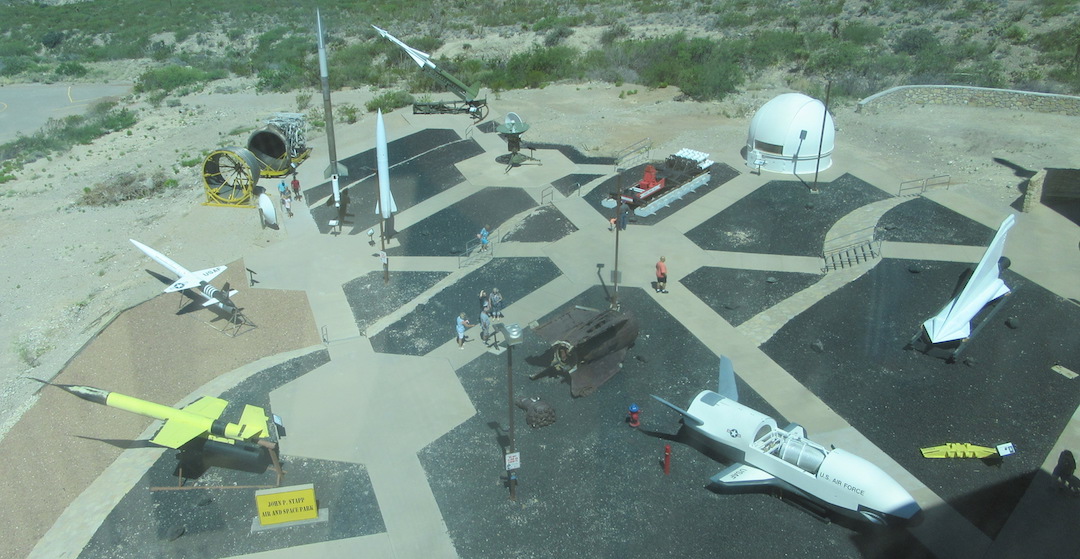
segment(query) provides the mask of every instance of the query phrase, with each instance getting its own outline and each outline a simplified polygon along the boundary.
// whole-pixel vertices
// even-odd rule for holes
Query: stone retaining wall
[[[1027,183],[1022,206],[1022,212],[1030,212],[1033,207],[1047,199],[1058,199],[1075,200],[1080,199],[1080,169],[1044,169],[1035,174]]]
[[[987,107],[1040,112],[1073,116],[1080,116],[1080,97],[1073,96],[965,86],[925,85],[912,85],[895,87],[875,94],[860,101],[856,108],[856,112],[872,112],[877,109],[929,104]]]

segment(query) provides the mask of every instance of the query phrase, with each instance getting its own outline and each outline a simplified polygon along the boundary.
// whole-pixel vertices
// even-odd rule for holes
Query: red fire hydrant
[[[629,406],[629,410],[628,414],[629,420],[628,422],[630,427],[635,428],[640,427],[640,409],[635,402]]]

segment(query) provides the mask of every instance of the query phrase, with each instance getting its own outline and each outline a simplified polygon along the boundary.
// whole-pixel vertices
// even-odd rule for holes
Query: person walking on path
[[[289,217],[293,217],[293,213],[291,207],[291,198],[287,194],[282,197],[282,204]]]
[[[666,263],[666,257],[661,256],[655,267],[656,269],[656,293],[668,293],[666,286],[668,273]]]
[[[288,193],[285,181],[282,179],[279,183],[278,187],[279,193],[282,199],[286,197]]]
[[[486,308],[480,312],[479,318],[479,322],[482,328],[481,333],[481,340],[487,345],[488,337],[489,339],[492,326],[492,320]]]
[[[464,349],[465,334],[466,328],[474,326],[466,319],[466,313],[462,312],[456,320],[457,341],[460,349]]]
[[[489,234],[488,225],[485,225],[477,235],[477,238],[481,241],[481,246],[480,251],[485,253],[488,249],[489,239],[488,240]]]
[[[621,201],[618,208],[618,219],[619,217],[618,228],[621,230],[627,230],[628,217],[630,212],[630,207],[625,201]]]
[[[502,310],[503,298],[498,288],[493,288],[490,294],[491,312],[492,318],[499,319],[503,318]]]
[[[293,194],[297,201],[302,201],[303,199],[301,192],[301,185],[294,171],[292,182],[291,180],[291,187]]]

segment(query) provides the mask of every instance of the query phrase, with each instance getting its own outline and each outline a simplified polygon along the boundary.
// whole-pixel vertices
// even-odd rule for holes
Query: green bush
[[[601,33],[600,44],[604,46],[609,46],[617,40],[622,39],[630,35],[631,31],[630,27],[626,24],[621,22],[607,28]]]
[[[925,51],[936,49],[940,46],[940,41],[933,32],[925,28],[917,28],[904,31],[897,40],[893,47],[894,52],[912,55],[917,55]]]
[[[368,112],[375,112],[381,109],[384,114],[398,108],[405,107],[415,102],[412,96],[406,92],[402,91],[390,91],[377,96],[367,103],[365,107]]]
[[[551,47],[560,44],[567,38],[571,36],[574,32],[571,28],[564,26],[560,26],[551,30],[544,38],[544,46]]]
[[[161,193],[179,186],[179,182],[174,179],[168,177],[164,170],[158,169],[149,177],[142,173],[134,172],[127,172],[119,173],[91,187],[85,187],[76,204],[90,206],[114,206],[126,201],[146,198]]]
[[[851,22],[843,27],[840,33],[840,39],[860,45],[871,45],[877,43],[884,35],[884,29],[876,25],[867,24],[859,22]]]
[[[57,74],[62,76],[83,77],[88,74],[88,69],[77,62],[67,61],[69,62],[63,62],[59,64],[56,70]]]
[[[170,93],[179,88],[199,84],[224,77],[224,72],[220,71],[212,73],[197,68],[174,65],[169,65],[164,67],[148,70],[137,78],[134,90],[140,92],[160,91],[166,93]]]
[[[41,44],[49,49],[54,49],[62,43],[65,37],[64,33],[60,31],[51,31],[44,34],[41,39]]]
[[[348,124],[353,124],[357,122],[359,113],[359,109],[350,103],[345,103],[337,107],[337,112],[342,121]]]

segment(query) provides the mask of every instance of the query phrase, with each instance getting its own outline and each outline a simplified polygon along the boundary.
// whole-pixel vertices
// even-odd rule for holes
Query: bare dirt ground
[[[182,98],[180,106],[153,108],[135,97],[125,102],[140,115],[136,127],[32,164],[0,191],[0,241],[3,247],[3,280],[10,293],[0,311],[0,338],[9,341],[0,356],[0,434],[6,436],[16,420],[35,424],[19,426],[27,432],[56,420],[67,398],[43,399],[35,413],[26,413],[37,401],[40,385],[26,377],[54,378],[88,340],[122,310],[156,296],[163,286],[148,276],[147,269],[165,273],[126,241],[131,238],[144,242],[193,270],[233,262],[256,251],[268,250],[288,232],[261,229],[255,210],[202,207],[201,165],[181,167],[179,161],[198,157],[214,147],[246,144],[247,135],[275,111],[297,111],[296,94],[257,95],[250,81],[211,85],[209,92]],[[1080,118],[962,107],[913,107],[856,115],[852,102],[832,106],[838,128],[835,159],[840,167],[845,157],[872,160],[882,176],[899,181],[949,173],[955,189],[1003,207],[1017,199],[1022,180],[1011,167],[993,162],[996,157],[1033,171],[1046,167],[1073,167],[1080,148]],[[490,99],[493,119],[517,111],[533,126],[525,141],[569,144],[590,155],[609,155],[644,138],[652,138],[655,156],[687,146],[712,153],[713,158],[743,170],[739,157],[751,116],[764,102],[787,90],[780,75],[758,79],[753,89],[720,102],[675,101],[679,90],[590,83],[557,85],[538,90],[506,92]],[[86,208],[72,205],[82,190],[121,171],[151,171],[164,167],[183,186],[162,196],[106,208]],[[78,483],[47,495],[23,492],[19,498],[42,514],[36,515],[43,532],[80,489]],[[38,464],[50,470],[49,483],[61,483],[67,471],[99,470],[108,456],[82,461]],[[151,349],[165,326],[148,319],[123,347],[132,352]],[[146,375],[181,378],[162,395],[164,400],[197,388],[209,372],[180,377],[176,371],[158,370]],[[33,456],[33,447],[67,442],[8,436],[0,442],[4,454]],[[82,381],[109,388],[109,358],[103,358],[94,369],[81,372]],[[375,92],[356,90],[334,92],[334,102],[362,106]],[[357,124],[336,126],[338,137],[371,134],[372,117],[364,116]],[[22,558],[33,544],[33,532],[0,555]],[[316,147],[313,165],[321,165],[325,154],[322,131],[309,132],[309,143]],[[9,511],[21,508],[9,501]]]

